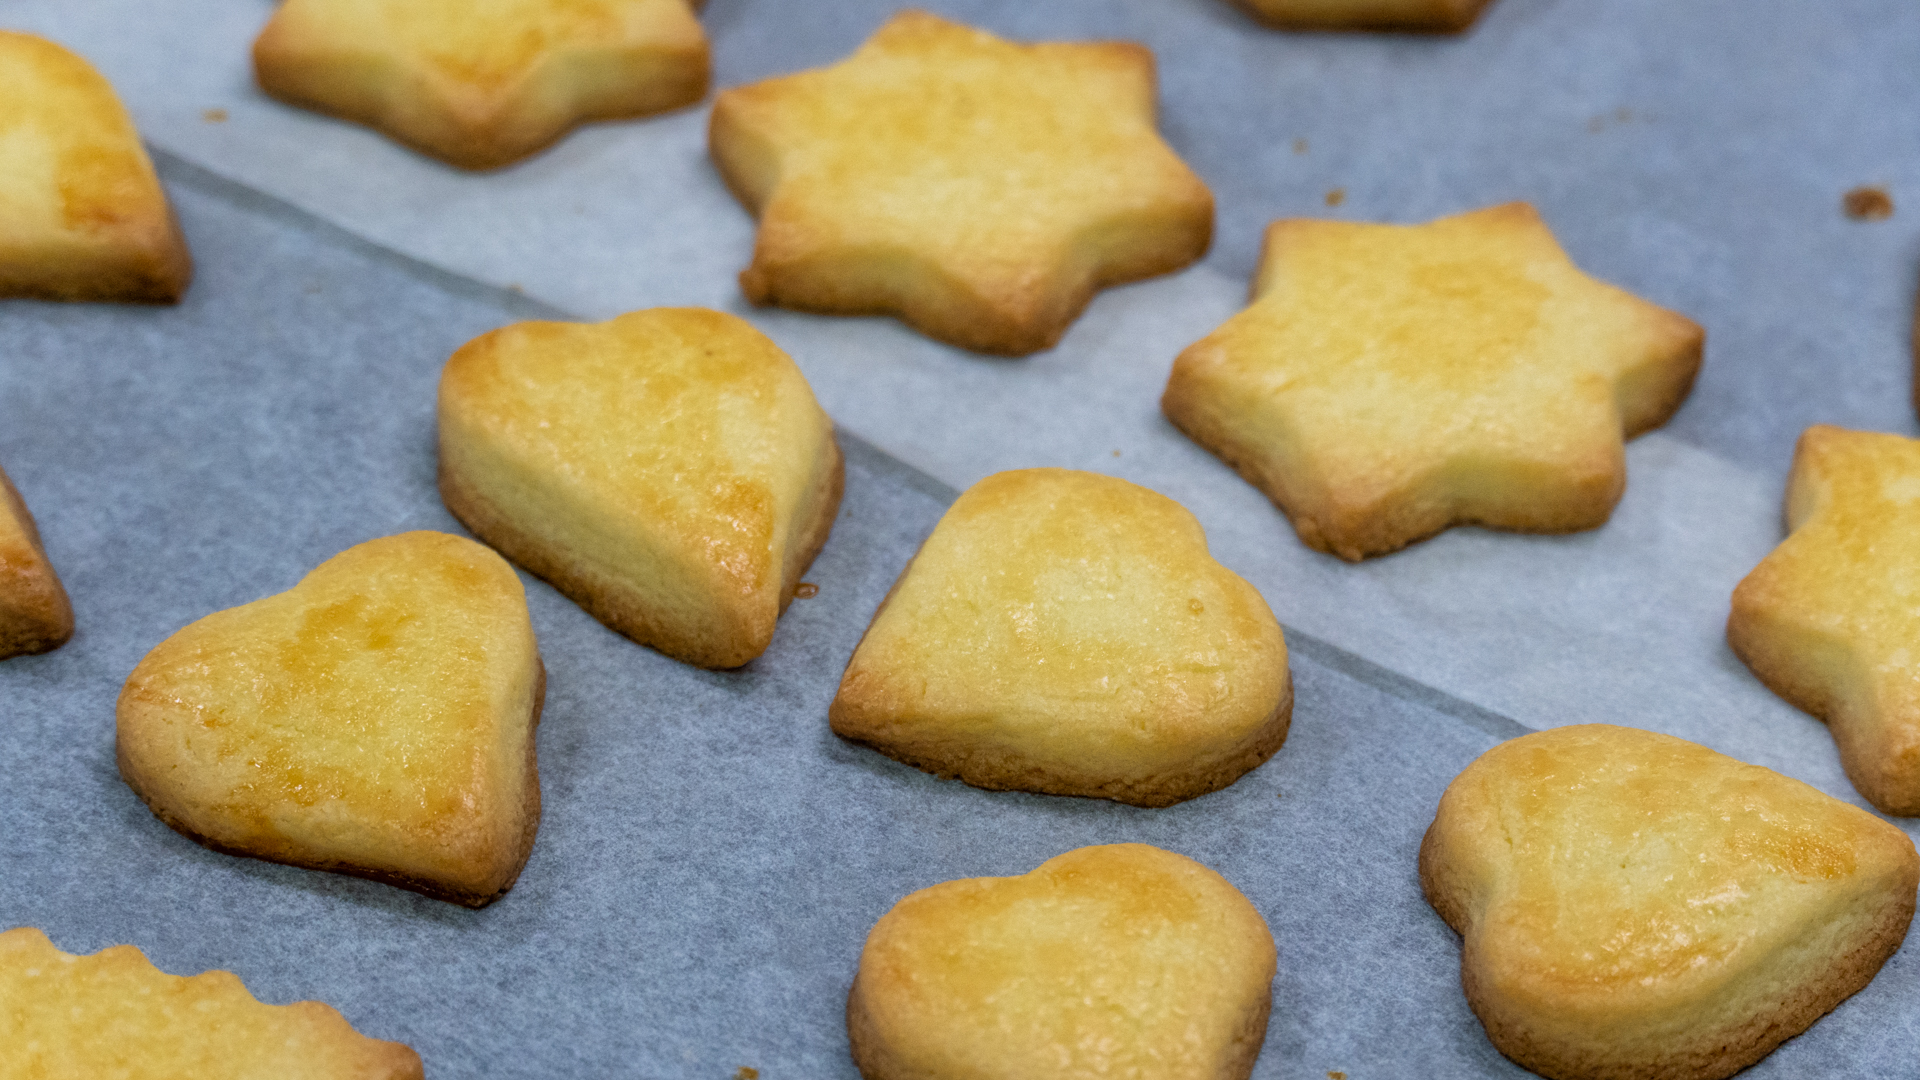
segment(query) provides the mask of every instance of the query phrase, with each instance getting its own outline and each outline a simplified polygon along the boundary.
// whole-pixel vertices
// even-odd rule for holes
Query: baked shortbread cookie
[[[1260,913],[1229,882],[1198,862],[1148,845],[1122,844],[1082,848],[1051,859],[1025,876],[952,880],[908,895],[878,921],[867,938],[846,1008],[852,1055],[865,1080],[1011,1080],[1028,1077],[1137,1077],[1158,1080],[1241,1080],[1249,1075],[1265,1037],[1276,965],[1274,942]]]
[[[981,787],[1107,798],[1138,805],[1165,806],[1225,787],[1272,756],[1287,736],[1292,706],[1291,680],[1281,628],[1257,590],[1210,557],[1201,525],[1177,502],[1122,480],[1059,468],[1000,473],[977,483],[954,503],[888,594],[848,664],[829,714],[833,731],[915,767]]]
[[[1920,660],[1913,647],[1920,634],[1920,551],[1913,547],[1920,530],[1920,440],[1815,425],[1799,439],[1787,487],[1786,516],[1790,536],[1736,587],[1726,633],[1734,651],[1772,691],[1828,723],[1849,778],[1864,797],[1889,815],[1920,816]]]
[[[189,283],[193,270],[183,236],[133,123],[108,82],[82,58],[45,39],[0,29],[0,296],[72,301],[177,302]]]
[[[1019,356],[1054,345],[1099,287],[1170,272],[1201,257],[1211,240],[1213,205],[1209,190],[1157,135],[1153,55],[1139,45],[1118,42],[1015,44],[920,11],[903,11],[839,65],[730,89],[719,94],[711,118],[710,149],[725,181],[761,222],[753,258],[739,281],[751,301],[835,314],[893,314],[932,337],[973,350]]]
[[[0,471],[0,659],[25,654],[45,653],[59,647],[69,639],[75,626],[70,601],[43,547],[33,517],[4,471]]]
[[[117,755],[122,776],[164,823],[216,851],[370,878],[471,907],[484,906],[511,888],[531,849],[541,810],[533,735],[544,698],[544,674],[519,579],[503,559],[471,540],[434,532],[413,532],[360,544],[323,563],[290,591],[202,618],[162,642],[135,667],[118,700]]]
[[[1470,27],[1491,0],[1232,0],[1235,4],[1263,22],[1279,28],[1298,30],[1358,30],[1457,33]]]
[[[216,970],[185,978],[158,971],[135,946],[114,946],[88,956],[69,955],[54,946],[40,930],[22,927],[0,934],[0,1077],[113,1078],[117,1080],[254,1080],[418,1080],[423,1074],[421,1059],[409,1046],[360,1036],[335,1009],[312,1000],[276,1007],[257,1002],[233,973]]]
[[[1549,1078],[1649,1077],[1706,1080],[1727,1076],[1757,1061],[1866,985],[1906,936],[1920,879],[1920,857],[1902,830],[1797,781],[1669,736],[1607,725],[1585,725],[1530,734],[1494,747],[1461,773],[1447,789],[1419,854],[1421,882],[1434,909],[1463,937],[1462,981],[1469,1003],[1499,1051]]]
[[[709,78],[709,48],[689,0],[285,0],[252,49],[256,79],[265,92],[292,104],[366,124],[421,152],[470,170],[502,167],[546,148],[580,123],[643,116],[696,103],[704,96]]]
[[[596,325],[528,321],[488,333],[458,349],[445,368],[439,391],[440,487],[448,507],[480,538],[555,586],[612,629],[685,662],[712,668],[735,668],[759,656],[833,524],[843,488],[844,463],[830,423],[797,367],[776,345],[739,318],[691,307],[634,312]]]
[[[1704,333],[1696,323],[1580,273],[1530,205],[1515,202],[1411,227],[1296,219],[1270,225],[1248,308],[1178,357],[1161,404],[1169,419],[1275,500],[1308,546],[1351,560],[1392,552],[1458,523],[1553,534],[1595,528],[1606,521],[1626,485],[1623,440],[1665,423],[1689,391],[1701,357]]]

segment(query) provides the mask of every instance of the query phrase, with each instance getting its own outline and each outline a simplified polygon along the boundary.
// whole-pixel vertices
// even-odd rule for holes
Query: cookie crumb
[[[203,121],[210,123],[224,123],[228,118],[228,111],[222,108],[209,108],[203,111]]]
[[[1346,195],[1344,188],[1334,188],[1326,193],[1325,198],[1325,202],[1328,207],[1338,207],[1345,201]]]
[[[1122,452],[1118,449],[1114,449],[1116,450],[1111,451],[1111,455],[1116,458],[1120,458]]]
[[[1295,138],[1292,144],[1292,150],[1295,155],[1302,155],[1308,153],[1309,147],[1308,141],[1304,138]]]
[[[1329,1071],[1327,1074],[1328,1080],[1347,1080],[1347,1074],[1342,1071]]]
[[[802,582],[796,587],[794,595],[798,599],[810,599],[818,595],[819,589],[816,583]]]
[[[735,1080],[757,1080],[759,1073],[757,1069],[746,1066],[741,1066],[737,1071],[735,1075]]]
[[[1885,186],[1859,186],[1847,192],[1843,199],[1843,208],[1846,215],[1853,220],[1879,220],[1891,217],[1894,212],[1894,205]]]

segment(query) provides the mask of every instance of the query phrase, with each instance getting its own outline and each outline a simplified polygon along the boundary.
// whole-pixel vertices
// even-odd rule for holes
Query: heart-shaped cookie
[[[334,1008],[309,1000],[278,1007],[256,1001],[235,974],[216,970],[184,978],[159,971],[136,947],[121,944],[84,957],[64,953],[38,929],[19,927],[0,935],[0,1076],[11,1078],[116,1078],[120,1080],[265,1077],[290,1080],[420,1080],[422,1061],[410,1047],[358,1034]]]
[[[70,638],[74,625],[70,601],[44,550],[33,517],[4,471],[0,471],[0,659],[23,654],[43,653],[59,647]]]
[[[703,309],[653,309],[591,325],[529,321],[493,331],[460,348],[445,367],[439,393],[440,485],[447,506],[480,538],[559,589],[608,626],[640,643],[699,667],[736,668],[764,651],[806,568],[824,544],[837,511],[845,472],[832,426],[795,364],[769,340],[739,318]]]
[[[164,823],[215,850],[382,881],[469,906],[483,906],[511,888],[530,852],[541,808],[533,738],[544,697],[544,674],[519,578],[499,556],[470,540],[435,532],[414,532],[359,544],[322,564],[290,591],[202,618],[161,643],[137,665],[119,698],[117,748],[122,776]]]
[[[1115,478],[1063,469],[1034,469],[991,475],[957,499],[887,596],[850,661],[830,711],[832,730],[908,764],[981,787],[1108,798],[1139,805],[1163,807],[1225,786],[1272,755],[1286,738],[1293,700],[1282,630],[1256,589],[1210,558],[1201,526],[1188,511],[1163,496]]]
[[[1144,844],[1077,848],[1019,877],[954,880],[909,895],[878,921],[867,939],[848,1001],[848,1027],[853,1056],[866,1080],[1012,1080],[1019,1077],[1137,1077],[1158,1080],[1235,1080],[1248,1076],[1265,1038],[1277,952],[1260,912],[1223,877],[1193,860]]]
[[[0,296],[80,301],[176,302],[193,273],[186,245],[138,134],[110,85],[86,61],[50,41],[27,34],[0,30],[0,169]]]
[[[1920,857],[1900,829],[1796,781],[1679,739],[1627,728],[1588,724],[1532,734],[1496,746],[1462,772],[1447,789],[1420,853],[1420,875],[1429,902],[1463,936],[1462,981],[1470,1004],[1501,1053],[1548,1078],[1649,1077],[1714,1080],[1751,1065],[1866,985],[1904,938],[1915,907]]]

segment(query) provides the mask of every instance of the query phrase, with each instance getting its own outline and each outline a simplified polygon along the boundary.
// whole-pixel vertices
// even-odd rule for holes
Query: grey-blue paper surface
[[[1907,334],[1920,232],[1920,6],[1898,0],[1502,0],[1462,39],[1276,34],[1217,0],[953,0],[925,6],[1012,37],[1140,39],[1159,57],[1163,131],[1213,188],[1219,204],[1215,249],[1192,270],[1102,294],[1057,349],[1016,362],[962,354],[881,319],[834,319],[747,308],[735,285],[753,230],[705,161],[705,105],[649,121],[591,126],[526,164],[480,176],[448,169],[360,128],[278,105],[252,89],[246,49],[273,6],[263,0],[3,0],[0,26],[41,32],[83,53],[113,81],[157,156],[200,270],[179,308],[0,304],[0,460],[28,501],[77,608],[77,637],[58,653],[0,663],[0,925],[38,925],[73,953],[132,942],[170,972],[233,969],[263,1001],[327,1000],[365,1032],[415,1045],[433,1076],[850,1076],[841,1005],[866,928],[903,894],[947,878],[1016,873],[1078,845],[1138,839],[1202,859],[1249,895],[1274,930],[1281,964],[1259,1077],[1518,1075],[1487,1043],[1458,991],[1458,941],[1421,901],[1412,858],[1444,784],[1499,737],[1569,722],[1608,721],[1673,732],[1856,801],[1824,728],[1761,688],[1723,644],[1727,594],[1780,537],[1779,496],[1794,437],[1813,421],[1913,434]],[[847,439],[848,495],[831,539],[766,655],[739,673],[700,673],[624,641],[533,578],[527,592],[551,680],[539,744],[545,815],[527,872],[506,900],[473,913],[374,884],[214,855],[167,831],[117,778],[112,751],[113,698],[138,657],[188,620],[281,590],[349,544],[410,528],[458,529],[433,489],[433,389],[446,355],[474,334],[526,316],[600,317],[661,304],[703,304],[746,316],[794,355]],[[1579,265],[1706,324],[1707,362],[1692,397],[1666,429],[1631,444],[1628,492],[1606,528],[1560,539],[1458,531],[1356,567],[1305,550],[1266,500],[1159,418],[1156,400],[1174,355],[1240,307],[1265,222],[1286,215],[1411,222],[1518,197],[1536,203]],[[835,741],[823,719],[841,668],[878,600],[957,489],[993,471],[1036,464],[1090,468],[1147,484],[1193,509],[1220,558],[1259,587],[1288,628],[1299,698],[1291,738],[1272,761],[1225,791],[1165,811],[972,790]],[[892,12],[883,0],[711,0],[704,11],[721,87],[840,59]],[[1866,990],[1755,1068],[1755,1075],[1910,1075],[1920,1057],[1920,967],[1906,947]],[[1883,183],[1901,209],[1887,222],[1845,220],[1840,193]]]

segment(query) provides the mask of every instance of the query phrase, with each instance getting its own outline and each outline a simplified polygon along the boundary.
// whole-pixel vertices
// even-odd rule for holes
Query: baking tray
[[[865,929],[904,893],[952,877],[1017,873],[1078,844],[1142,840],[1199,858],[1242,888],[1274,928],[1281,964],[1260,1076],[1521,1075],[1490,1048],[1457,989],[1458,941],[1420,900],[1413,855],[1445,782],[1495,740],[1551,724],[1602,720],[1674,732],[1854,800],[1824,728],[1766,693],[1727,651],[1720,632],[1731,587],[1780,538],[1779,494],[1794,436],[1815,420],[1913,435],[1906,332],[1919,250],[1911,207],[1875,224],[1842,218],[1840,193],[1861,183],[1920,193],[1920,8],[1893,2],[1499,0],[1463,39],[1275,34],[1213,0],[929,4],[941,13],[1015,37],[1142,39],[1160,57],[1164,131],[1214,189],[1220,208],[1214,252],[1189,272],[1104,293],[1057,349],[1020,362],[980,358],[929,342],[885,319],[834,319],[746,308],[733,285],[753,232],[704,159],[704,107],[641,123],[594,125],[525,165],[480,177],[448,170],[361,129],[274,104],[250,88],[245,49],[272,6],[260,1],[9,0],[0,23],[47,34],[89,56],[115,83],[154,150],[200,267],[180,308],[0,304],[0,458],[33,508],[78,611],[77,638],[55,654],[0,663],[0,923],[42,926],[69,952],[133,942],[169,972],[232,969],[265,1001],[327,1000],[367,1033],[414,1044],[434,1076],[852,1076],[840,1011]],[[287,588],[316,563],[359,540],[412,528],[458,529],[433,490],[433,389],[446,355],[474,334],[523,317],[599,317],[665,303],[701,303],[747,316],[792,353],[839,424],[850,456],[847,498],[833,536],[765,657],[737,673],[696,672],[616,637],[536,580],[527,591],[551,680],[539,742],[546,816],[522,882],[495,907],[473,913],[369,883],[218,856],[160,826],[119,780],[112,761],[113,697],[143,652],[195,617]],[[1396,556],[1352,567],[1305,550],[1265,499],[1158,417],[1156,401],[1174,354],[1239,308],[1265,221],[1286,215],[1411,222],[1512,198],[1533,200],[1582,267],[1705,323],[1708,359],[1693,397],[1666,429],[1631,445],[1629,492],[1605,529],[1557,539],[1456,530]],[[1165,811],[975,790],[929,777],[832,738],[824,709],[867,616],[957,489],[994,470],[1037,464],[1090,468],[1148,484],[1194,509],[1220,558],[1255,583],[1287,626],[1299,696],[1292,736],[1275,759],[1226,790]],[[889,3],[712,0],[705,12],[721,86],[839,59],[891,13]],[[1757,1076],[1910,1071],[1920,967],[1905,948],[1866,990],[1754,1069]]]

